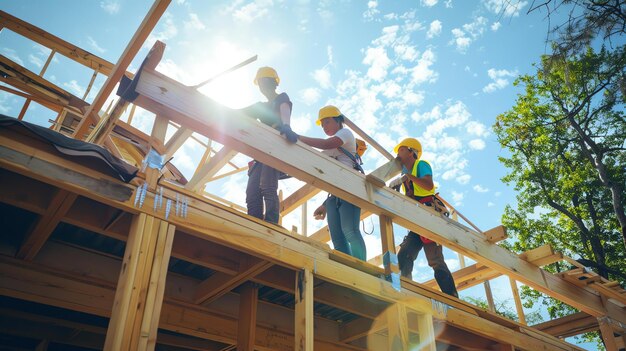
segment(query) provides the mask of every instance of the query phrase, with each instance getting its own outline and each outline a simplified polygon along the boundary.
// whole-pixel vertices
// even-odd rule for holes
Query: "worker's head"
[[[276,88],[280,84],[280,79],[275,69],[271,67],[260,67],[257,71],[254,81],[254,84],[259,86],[260,90],[266,97],[268,92],[275,92]]]
[[[420,159],[422,154],[422,148],[421,144],[417,139],[413,138],[404,138],[399,144],[395,146],[394,151],[401,159],[404,159],[407,155],[411,155],[414,159]]]
[[[319,110],[318,117],[316,124],[322,127],[327,135],[334,135],[337,131],[343,127],[344,117],[340,110],[336,107],[331,105],[327,105]]]

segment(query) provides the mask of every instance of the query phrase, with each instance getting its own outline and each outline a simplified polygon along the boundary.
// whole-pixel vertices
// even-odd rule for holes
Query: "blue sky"
[[[517,75],[535,72],[532,66],[548,48],[546,37],[550,24],[541,12],[527,13],[532,2],[501,0],[464,1],[458,0],[376,1],[242,0],[224,1],[174,0],[129,68],[134,72],[156,39],[167,43],[165,54],[157,70],[188,85],[196,84],[254,55],[259,55],[257,61],[204,87],[200,91],[230,107],[243,107],[263,98],[251,81],[258,66],[275,67],[282,80],[278,90],[288,92],[293,102],[292,127],[296,132],[312,136],[323,136],[321,129],[314,124],[318,109],[329,103],[336,105],[354,122],[390,151],[399,140],[408,136],[419,138],[424,148],[424,158],[432,163],[440,193],[484,231],[498,225],[505,205],[515,203],[514,190],[499,180],[507,172],[496,158],[503,153],[491,129],[497,115],[512,107],[521,89],[511,86]],[[114,63],[119,57],[153,3],[145,0],[57,1],[23,0],[0,0],[0,8]],[[30,42],[21,40],[5,30],[0,33],[0,53],[38,73],[50,52]],[[91,72],[57,55],[44,77],[82,98],[91,76]],[[240,174],[207,188],[243,206],[245,174]],[[204,149],[190,141],[176,154],[173,162],[190,178]],[[19,114],[23,100],[0,92],[0,112],[11,115]],[[25,119],[44,125],[56,115],[33,103]],[[387,161],[371,148],[364,155],[365,170],[372,170]],[[420,281],[433,277],[421,254],[413,277]],[[132,122],[147,132],[152,118],[149,113],[141,113]],[[511,298],[506,283],[493,284],[496,297]],[[285,219],[285,226],[300,225],[300,212]],[[280,185],[287,191],[297,188],[300,183],[293,179]],[[309,217],[308,232],[313,232],[323,224]],[[381,245],[376,234],[366,237],[369,246]],[[459,268],[456,256],[446,252],[452,269]],[[243,166],[248,158],[239,155],[234,162]],[[396,231],[396,241],[401,242],[404,231]],[[91,102],[98,90],[94,89],[86,99]],[[309,213],[313,212],[318,197],[310,204]],[[366,230],[377,224],[365,220]],[[98,77],[96,89],[104,82],[104,77]],[[368,248],[370,258],[377,253]]]

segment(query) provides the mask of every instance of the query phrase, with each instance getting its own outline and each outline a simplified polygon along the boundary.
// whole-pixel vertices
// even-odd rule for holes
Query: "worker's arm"
[[[282,103],[279,108],[280,112],[280,118],[282,122],[283,125],[290,125],[291,108],[289,104],[287,103]]]
[[[426,190],[431,190],[434,188],[434,184],[432,179],[432,175],[426,175],[419,178],[416,177],[410,174],[406,174],[403,176],[405,176],[409,179],[416,185]]]
[[[316,148],[325,150],[338,148],[344,144],[343,140],[337,136],[335,136],[325,139],[319,138],[315,138],[304,136],[299,136],[299,140],[303,142],[308,145]]]

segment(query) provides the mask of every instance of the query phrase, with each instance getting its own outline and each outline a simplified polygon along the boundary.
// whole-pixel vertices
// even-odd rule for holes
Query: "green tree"
[[[626,119],[624,111],[624,96],[615,81],[624,75],[624,55],[602,49],[597,53],[590,48],[584,53],[569,59],[556,60],[552,57],[544,56],[535,76],[527,75],[517,78],[515,85],[525,85],[525,93],[520,95],[512,109],[498,117],[494,129],[500,144],[510,152],[510,157],[500,157],[501,161],[511,172],[502,179],[507,183],[514,184],[518,193],[518,209],[507,207],[502,222],[518,237],[514,249],[524,250],[548,243],[567,254],[581,259],[587,265],[595,267],[600,275],[609,278],[624,281],[624,247],[626,243],[626,216],[624,212],[626,152]]]

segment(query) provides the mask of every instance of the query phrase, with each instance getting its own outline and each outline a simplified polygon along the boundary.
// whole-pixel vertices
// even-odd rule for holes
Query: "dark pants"
[[[435,278],[441,290],[446,294],[458,297],[458,293],[456,289],[453,277],[444,259],[442,246],[434,242],[424,244],[419,235],[413,232],[409,232],[405,237],[401,245],[398,254],[398,259],[401,275],[411,279],[415,259],[416,259],[420,251],[423,247],[429,265],[434,271]]]
[[[251,167],[248,172],[248,181],[246,191],[246,201],[248,214],[257,218],[263,219],[268,222],[273,223],[278,223],[279,215],[279,201],[277,192],[278,188],[279,171],[257,161]],[[265,216],[264,213],[264,206],[265,208]]]

